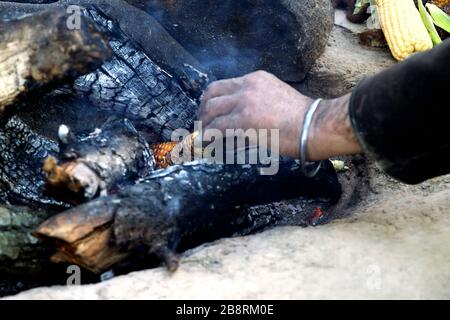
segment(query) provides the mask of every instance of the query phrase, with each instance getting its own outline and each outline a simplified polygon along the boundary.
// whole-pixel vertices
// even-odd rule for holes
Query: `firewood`
[[[104,60],[110,56],[111,52],[106,40],[95,27],[93,23],[81,15],[79,25],[68,23],[69,15],[63,10],[49,10],[12,21],[4,21],[0,23],[0,117],[4,117],[15,112],[18,108],[29,103],[51,89],[70,81],[99,67]]]
[[[150,244],[172,269],[176,269],[176,255],[172,251],[148,242],[155,226],[160,232],[154,234],[154,239],[163,239],[171,235],[162,231],[170,231],[170,227],[175,227],[174,231],[181,231],[180,238],[174,237],[172,244],[180,242],[177,251],[182,251],[210,241],[235,234],[246,235],[277,225],[306,225],[310,211],[319,206],[328,211],[332,209],[332,203],[340,197],[340,189],[331,165],[327,163],[319,176],[311,180],[302,176],[295,162],[282,165],[281,175],[273,177],[258,176],[253,181],[250,175],[241,175],[232,188],[217,192],[211,189],[223,184],[222,173],[248,173],[256,169],[232,166],[216,167],[198,165],[178,166],[158,171],[147,181],[136,186],[126,188],[117,195],[101,198],[58,215],[51,211],[36,210],[24,207],[0,206],[0,279],[9,276],[25,276],[40,275],[52,269],[51,257],[54,262],[77,264],[99,273],[126,259],[137,246]],[[177,197],[186,204],[173,211],[177,219],[167,224],[172,202],[160,203],[168,190],[175,190],[169,194]],[[186,183],[200,183],[208,189],[203,195],[200,188],[182,189]],[[288,198],[297,198],[272,205],[255,205]],[[296,214],[285,214],[293,206],[301,208]],[[222,195],[232,198],[231,202],[224,201]],[[39,241],[40,237],[52,241]],[[317,199],[314,195],[319,195],[322,199]],[[55,244],[59,252],[55,254]],[[188,176],[183,178],[184,170]],[[298,199],[299,194],[306,197]],[[262,180],[269,183],[258,183]]]
[[[67,140],[61,128],[66,128],[70,134],[70,129],[64,126],[60,128],[60,138],[62,142],[60,146],[60,153],[58,157],[61,161],[59,165],[56,159],[50,156],[44,163],[44,169],[46,176],[45,193],[56,199],[73,204],[77,204],[88,201],[102,194],[107,194],[122,186],[133,183],[137,180],[146,176],[154,170],[154,160],[151,150],[146,142],[128,119],[113,119],[108,121],[101,127],[80,139],[73,135],[73,141]]]
[[[144,181],[134,186],[122,189],[116,195],[100,198],[50,218],[37,229],[35,235],[51,241],[59,252],[53,256],[53,261],[60,262],[73,263],[84,267],[95,273],[101,273],[124,259],[135,250],[145,248],[147,252],[155,254],[167,265],[170,271],[175,271],[177,267],[177,252],[180,242],[187,238],[191,241],[197,238],[201,244],[206,241],[205,234],[213,235],[215,240],[226,230],[243,230],[250,227],[254,230],[258,227],[244,208],[302,196],[311,197],[322,197],[337,202],[342,192],[331,163],[327,162],[317,177],[311,179],[304,176],[298,162],[283,160],[279,163],[279,172],[275,175],[262,175],[260,166],[193,164],[174,166],[164,170],[157,171]]]

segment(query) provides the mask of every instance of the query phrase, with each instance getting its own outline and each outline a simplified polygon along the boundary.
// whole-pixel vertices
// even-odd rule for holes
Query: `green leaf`
[[[442,41],[434,25],[432,17],[430,15],[425,8],[425,7],[422,0],[418,0],[418,6],[421,17],[424,24],[427,29],[430,36],[434,45],[440,44]]]
[[[438,7],[435,5],[431,4],[427,4],[427,7],[435,24],[439,27],[450,33],[450,16]]]

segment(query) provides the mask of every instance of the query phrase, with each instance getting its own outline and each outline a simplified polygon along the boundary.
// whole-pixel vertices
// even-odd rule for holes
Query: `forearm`
[[[418,54],[377,75],[364,79],[351,94],[332,100],[324,100],[319,106],[312,120],[307,139],[307,160],[314,161],[326,159],[334,156],[355,154],[363,152],[377,161],[381,168],[398,180],[410,183],[416,183],[431,177],[450,172],[450,146],[446,100],[448,99],[448,76],[450,72],[450,39],[426,54]],[[205,93],[199,114],[205,129],[214,128],[226,133],[227,129],[279,129],[279,154],[296,158],[300,156],[299,144],[305,116],[313,100],[305,96],[267,72],[256,72],[240,78],[219,81],[212,84]]]
[[[334,156],[356,154],[361,153],[362,149],[353,131],[349,115],[349,107],[350,95],[346,95],[336,99],[322,101],[317,110],[313,118],[308,136],[307,151],[307,159],[310,161],[315,161],[327,159]]]
[[[430,178],[450,172],[450,131],[448,127],[448,76],[450,72],[450,40],[446,40],[443,44],[425,53],[416,55],[399,64],[376,75],[365,79],[357,86],[352,95],[349,108],[350,117],[354,131],[366,154],[375,160],[384,171],[396,179],[409,183],[417,183]]]

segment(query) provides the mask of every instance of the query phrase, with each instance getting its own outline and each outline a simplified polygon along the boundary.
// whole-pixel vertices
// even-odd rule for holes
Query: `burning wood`
[[[83,19],[79,29],[71,30],[65,25],[68,18],[64,11],[56,10],[45,12],[27,17],[17,21],[0,23],[0,116],[3,117],[14,109],[26,103],[30,99],[57,84],[72,80],[78,76],[85,74],[99,67],[103,60],[112,54],[104,38],[89,20]]]
[[[128,120],[120,121],[115,120],[85,137],[75,138],[72,133],[72,142],[66,140],[70,134],[67,127],[62,126],[65,135],[60,135],[62,151],[58,158],[61,159],[60,164],[52,155],[45,160],[43,169],[46,174],[46,194],[50,195],[56,199],[74,204],[79,204],[93,199],[101,195],[106,195],[116,191],[120,187],[134,182],[149,175],[155,168],[163,169],[173,165],[192,161],[195,150],[194,141],[199,133],[194,133],[186,137],[180,142],[168,142],[156,144],[149,147],[133,126]],[[189,155],[182,152],[188,151]]]
[[[56,159],[52,157],[47,158],[44,164],[44,170],[47,176],[46,191],[58,199],[68,201],[74,204],[81,203],[92,199],[103,193],[107,194],[122,184],[129,184],[147,175],[154,170],[154,160],[151,150],[146,142],[129,121],[125,120],[115,120],[106,123],[103,127],[84,137],[72,137],[73,141],[69,140],[69,129],[60,131],[61,147],[61,164],[58,165]]]
[[[170,64],[154,60],[128,35],[122,31],[120,24],[99,8],[83,9],[81,29],[68,32],[63,15],[53,11],[36,14],[15,22],[4,22],[3,29],[11,31],[9,37],[5,32],[0,47],[0,79],[7,89],[0,91],[0,112],[2,116],[14,114],[0,126],[0,195],[4,201],[46,208],[50,205],[67,206],[88,202],[53,217],[38,228],[34,235],[50,241],[39,243],[48,251],[45,244],[52,243],[59,251],[53,257],[54,261],[76,263],[98,273],[118,263],[140,248],[157,255],[174,271],[177,266],[176,254],[181,251],[180,242],[194,239],[198,244],[245,230],[256,231],[268,226],[274,219],[272,212],[262,213],[254,220],[246,207],[301,196],[326,198],[332,202],[340,197],[340,186],[329,162],[315,179],[305,178],[296,161],[282,161],[277,176],[260,175],[261,166],[217,165],[199,163],[171,166],[186,160],[181,150],[193,150],[194,134],[177,143],[157,143],[169,140],[174,129],[192,129],[198,106],[198,98],[208,82],[206,75],[194,68],[176,51],[177,69],[182,64],[186,70],[171,73]],[[166,54],[176,42],[172,39],[163,44]],[[5,57],[10,47],[15,48],[10,58],[1,60],[2,50]],[[19,70],[19,83],[13,83],[11,73]],[[56,201],[43,195],[44,172],[46,176],[45,189]],[[18,232],[27,234],[30,227],[21,227]],[[20,52],[19,44],[31,49]],[[36,103],[31,98],[42,95]],[[104,39],[109,39],[110,51]],[[74,86],[66,86],[73,79]]]
[[[341,189],[331,163],[327,162],[325,167],[315,179],[305,178],[297,161],[281,161],[278,174],[271,176],[260,175],[260,166],[196,164],[170,167],[169,169],[156,171],[141,183],[119,190],[117,195],[100,198],[55,216],[44,223],[37,230],[35,235],[53,242],[59,252],[53,257],[54,261],[78,264],[96,273],[100,273],[122,260],[135,250],[144,247],[151,253],[158,255],[167,265],[170,271],[174,271],[177,267],[176,253],[179,244],[183,239],[199,237],[208,230],[237,228],[242,229],[249,226],[248,215],[241,208],[300,196],[317,197],[324,197],[335,201],[339,200]]]
[[[94,22],[96,27],[108,38],[113,52],[112,57],[94,72],[76,79],[74,86],[56,90],[44,95],[39,100],[28,100],[28,106],[33,112],[25,110],[9,120],[0,130],[0,197],[14,204],[39,206],[45,208],[50,204],[63,205],[42,195],[45,177],[42,166],[49,155],[63,162],[68,162],[67,159],[58,159],[63,153],[58,147],[58,124],[65,123],[77,137],[103,126],[105,119],[112,116],[121,119],[128,118],[145,139],[151,143],[169,140],[173,130],[180,128],[191,129],[198,107],[195,98],[205,85],[204,75],[189,67],[192,83],[196,84],[186,89],[186,81],[179,79],[157,65],[123,32],[115,21],[108,19],[105,13],[91,8],[82,11],[84,19]],[[55,166],[48,162],[46,168],[51,171]],[[181,64],[184,57],[179,55]],[[69,199],[77,198],[70,194]]]

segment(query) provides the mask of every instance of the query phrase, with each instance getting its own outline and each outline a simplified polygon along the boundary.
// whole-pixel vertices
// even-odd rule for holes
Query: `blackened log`
[[[0,23],[0,116],[3,117],[14,112],[15,109],[36,99],[45,92],[98,68],[104,60],[110,56],[111,52],[106,40],[95,27],[93,23],[86,18],[82,17],[79,26],[75,25],[75,29],[69,28],[69,15],[63,10],[50,10],[13,21],[4,21]]]
[[[38,133],[19,117],[15,115],[6,120],[0,131],[0,201],[3,203],[9,203],[17,205],[26,205],[35,208],[45,208],[57,206],[65,207],[64,204],[42,194],[42,188],[45,177],[42,169],[44,159],[51,155],[56,155],[58,152],[58,144],[54,141],[45,136]]]
[[[275,175],[261,175],[260,166],[190,164],[157,171],[142,183],[120,190],[116,196],[103,197],[51,218],[40,226],[35,234],[39,237],[52,241],[59,251],[54,257],[54,261],[76,263],[98,274],[126,258],[130,253],[141,248],[155,254],[165,261],[170,270],[175,270],[177,266],[176,252],[180,244],[185,238],[192,239],[207,234],[209,230],[240,230],[250,227],[254,221],[249,221],[248,212],[242,207],[269,203],[275,201],[303,196],[315,198],[319,196],[336,202],[340,197],[341,189],[332,165],[328,162],[315,178],[309,179],[304,176],[298,162],[281,160],[279,172]],[[203,239],[196,239],[201,243]]]
[[[147,177],[154,169],[155,165],[152,152],[146,141],[137,131],[128,119],[114,119],[107,122],[100,128],[84,136],[76,137],[67,126],[60,126],[60,142],[59,165],[54,157],[47,158],[44,165],[44,170],[47,176],[46,193],[62,201],[66,201],[72,204],[78,204],[91,200],[95,197],[113,192],[120,188],[134,183],[137,179]]]
[[[0,200],[14,204],[44,207],[55,202],[42,195],[42,188],[44,180],[43,163],[48,156],[57,157],[59,153],[57,139],[58,127],[62,124],[68,125],[77,134],[84,134],[102,127],[107,118],[111,116],[130,119],[139,132],[151,143],[170,140],[172,131],[179,128],[190,129],[193,125],[198,106],[192,97],[174,76],[154,62],[140,47],[121,30],[118,22],[107,17],[104,12],[93,9],[82,10],[82,14],[91,17],[99,28],[108,36],[114,55],[97,70],[76,80],[74,87],[61,88],[43,96],[13,117],[9,118],[6,124],[0,128]]]
[[[191,77],[197,85],[192,86],[188,89],[180,83],[179,79],[172,74],[172,68],[164,68],[148,56],[121,28],[121,24],[98,9],[87,9],[86,12],[109,38],[113,52],[113,57],[93,73],[79,78],[76,82],[74,88],[78,95],[88,100],[94,107],[129,119],[135,124],[138,130],[146,134],[149,141],[156,142],[171,140],[171,135],[173,131],[180,128],[191,129],[198,110],[198,102],[194,99],[204,90],[202,77],[197,77],[198,81]],[[198,91],[195,96],[190,95],[191,91]],[[160,44],[162,47],[166,46],[165,42]]]
[[[198,84],[204,82],[206,74],[209,79],[213,80],[212,74],[203,66],[170,35],[152,16],[122,0],[61,0],[57,2],[53,1],[46,4],[38,4],[36,0],[24,0],[19,3],[11,2],[0,2],[0,17],[15,17],[46,9],[57,8],[61,8],[65,9],[71,5],[77,5],[86,8],[90,8],[94,7],[120,27],[129,39],[139,46],[140,51],[141,50],[159,65],[165,69],[169,70],[171,74],[183,82],[185,89],[192,92],[196,95],[199,93]],[[199,81],[192,82],[192,70],[196,70],[200,71],[200,75],[195,75]],[[140,22],[138,25],[136,21]]]
[[[334,180],[334,172],[326,180],[324,172],[317,182],[306,183],[304,187],[313,185],[312,194],[319,193],[324,200],[313,199],[306,197],[276,204],[245,208],[239,211],[233,208],[220,217],[218,212],[214,215],[215,225],[208,225],[199,229],[190,236],[183,234],[178,250],[184,250],[221,237],[225,237],[236,234],[245,235],[256,232],[275,225],[305,225],[308,212],[318,206],[329,208],[330,204],[327,198],[335,199],[339,193]],[[144,199],[151,188],[172,187],[167,184],[171,178],[176,178],[176,185],[186,183],[200,175],[204,178],[208,171],[200,170],[197,165],[198,176],[192,175],[190,179],[183,178],[182,167],[159,171],[158,175],[153,176],[153,186],[138,186],[133,192],[125,190],[118,196],[100,199],[79,208],[81,212],[73,216],[73,222],[64,222],[68,233],[80,226],[89,229],[75,232],[75,238],[89,235],[76,245],[90,242],[90,252],[82,251],[81,255],[94,255],[96,248],[101,254],[102,263],[108,265],[127,257],[130,251],[121,252],[114,243],[111,251],[105,250],[97,241],[103,241],[104,247],[110,239],[115,239],[113,226],[117,226],[119,233],[125,231],[134,234],[132,227],[136,220],[127,224],[123,225],[128,204],[139,196]],[[12,276],[20,277],[37,275],[42,276],[54,268],[49,258],[55,253],[52,242],[40,241],[32,235],[36,228],[52,216],[56,212],[38,210],[22,207],[2,206],[0,210],[0,280]],[[110,216],[116,209],[120,209],[121,215],[115,223]],[[128,261],[132,270],[140,267],[133,261]],[[60,255],[61,262],[67,262],[67,256]],[[293,205],[297,208],[294,215],[290,212]],[[188,175],[194,168],[185,167]],[[124,205],[118,202],[120,198],[126,199]],[[155,196],[161,195],[165,189],[160,189]],[[155,199],[151,198],[148,203],[153,206]],[[91,207],[94,211],[86,216],[87,212]],[[140,190],[148,190],[143,194],[139,195]],[[78,263],[77,259],[68,259],[72,262]],[[200,191],[198,189],[193,191],[193,196]],[[165,212],[160,212],[160,217],[164,217]],[[286,180],[286,188],[291,181]],[[151,223],[151,218],[143,220]],[[78,221],[85,217],[87,221]],[[153,224],[158,224],[157,220],[153,220]],[[89,263],[98,264],[97,260]],[[328,166],[325,171],[330,174]],[[298,174],[294,172],[293,180]],[[135,207],[129,208],[135,212]],[[289,192],[296,192],[291,188]],[[303,190],[298,190],[301,195]]]

